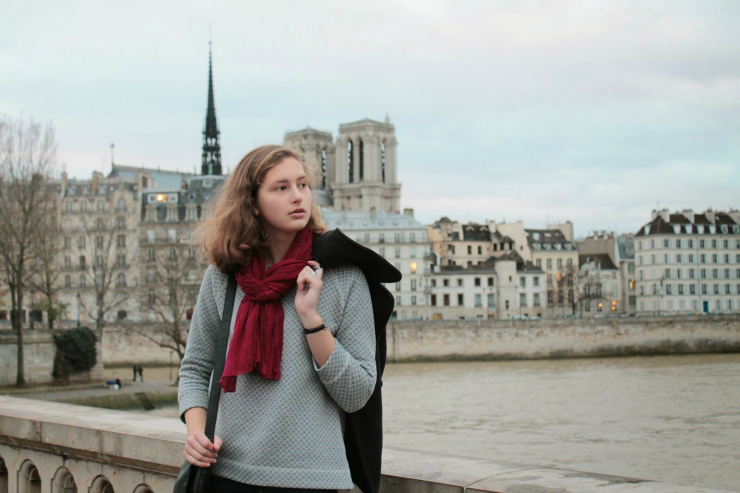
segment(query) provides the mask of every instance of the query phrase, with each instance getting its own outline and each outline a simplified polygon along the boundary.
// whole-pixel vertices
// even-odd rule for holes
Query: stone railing
[[[108,493],[128,493],[171,492],[176,475],[182,463],[182,449],[186,432],[185,426],[176,419],[153,417],[141,414],[0,396],[0,493],[73,492]],[[387,447],[384,452],[381,493],[543,492],[573,493],[590,492],[621,493],[708,493],[721,491],[701,487],[681,486],[627,478],[447,455],[433,454]]]

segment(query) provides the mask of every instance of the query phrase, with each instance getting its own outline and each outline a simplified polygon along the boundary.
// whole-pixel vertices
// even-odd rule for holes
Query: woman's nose
[[[302,201],[302,196],[301,192],[298,187],[293,187],[292,190],[292,199],[294,202],[298,202]]]

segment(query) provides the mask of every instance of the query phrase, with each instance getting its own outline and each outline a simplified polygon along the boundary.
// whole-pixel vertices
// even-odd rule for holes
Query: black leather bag
[[[216,353],[209,397],[209,404],[204,434],[212,441],[214,440],[216,420],[217,416],[221,389],[219,384],[224,368],[227,350],[231,321],[235,298],[237,284],[235,275],[232,271],[229,276]],[[211,489],[211,469],[198,467],[185,461],[175,481],[173,493],[209,493]]]

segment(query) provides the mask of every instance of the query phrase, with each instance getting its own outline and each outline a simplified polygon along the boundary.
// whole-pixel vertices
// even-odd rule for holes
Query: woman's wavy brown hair
[[[262,184],[267,172],[286,158],[293,157],[302,163],[312,189],[315,178],[314,166],[306,162],[306,157],[297,146],[289,145],[264,145],[253,150],[244,157],[230,175],[224,184],[214,193],[207,206],[207,218],[196,226],[193,238],[207,260],[223,272],[228,272],[247,264],[254,254],[259,254],[269,243],[260,219],[254,215],[258,189]],[[324,233],[327,228],[323,221],[314,195],[313,197],[308,225],[314,233]]]

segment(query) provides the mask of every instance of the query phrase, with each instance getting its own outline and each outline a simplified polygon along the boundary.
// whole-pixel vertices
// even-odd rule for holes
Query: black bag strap
[[[215,428],[218,412],[221,389],[219,382],[223,373],[227,352],[231,321],[235,300],[237,281],[233,270],[229,275],[226,293],[225,295],[224,306],[216,352],[216,357],[214,361],[214,367],[209,398],[209,404],[205,429],[204,433],[212,443],[213,442],[215,433]]]

